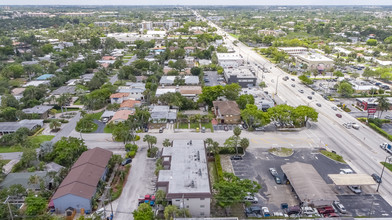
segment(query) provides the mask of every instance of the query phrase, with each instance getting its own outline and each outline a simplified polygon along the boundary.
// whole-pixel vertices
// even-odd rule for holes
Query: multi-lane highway
[[[217,33],[225,37],[225,43],[230,45],[240,54],[249,61],[251,65],[257,64],[269,70],[269,73],[258,74],[259,80],[264,80],[272,92],[282,100],[291,106],[306,105],[314,107],[319,113],[319,117],[318,122],[312,123],[312,127],[307,130],[307,135],[313,139],[316,145],[322,147],[326,147],[341,154],[344,158],[356,172],[369,174],[376,173],[380,174],[383,166],[379,163],[385,160],[388,154],[379,147],[380,143],[389,141],[378,134],[368,127],[361,125],[359,130],[345,128],[342,124],[346,122],[354,122],[359,123],[356,119],[344,112],[339,110],[333,110],[334,104],[326,100],[320,95],[316,93],[313,95],[311,89],[301,84],[297,77],[289,75],[258,54],[252,49],[240,42],[235,45],[233,43],[236,39],[225,32],[215,24],[203,18],[194,10],[195,15],[200,17],[203,20],[209,23],[209,25],[217,28]],[[383,181],[379,190],[380,193],[389,204],[392,204],[392,176],[390,172],[386,171],[383,176]],[[285,76],[289,76],[290,79],[286,81],[281,79]],[[337,113],[342,114],[342,119],[336,116]],[[305,93],[298,92],[301,88]],[[317,106],[316,103],[320,103],[321,107]],[[312,96],[311,100],[306,97]],[[292,77],[295,81],[290,80]],[[293,88],[292,84],[296,85]],[[263,74],[264,79],[261,78]]]

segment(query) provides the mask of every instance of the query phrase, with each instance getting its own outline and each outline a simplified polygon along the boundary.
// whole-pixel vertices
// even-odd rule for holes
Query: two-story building
[[[239,84],[242,88],[252,87],[256,86],[257,78],[253,72],[247,67],[242,67],[237,68],[229,69],[224,69],[224,75],[225,79],[228,84],[235,83]]]
[[[162,152],[163,165],[164,169],[159,171],[157,185],[157,189],[166,192],[166,199],[180,208],[188,209],[192,217],[206,217],[210,216],[210,205],[212,196],[207,163],[205,144],[203,140],[174,140],[171,147],[164,148]]]
[[[219,124],[239,124],[241,123],[241,119],[240,110],[237,103],[234,101],[213,101],[213,112]]]
[[[244,61],[240,54],[236,53],[217,53],[218,63],[221,67],[226,68],[235,68],[240,66],[244,64]]]

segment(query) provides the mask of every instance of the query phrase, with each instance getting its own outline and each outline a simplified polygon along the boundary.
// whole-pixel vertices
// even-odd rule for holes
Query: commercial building
[[[162,190],[166,192],[166,197],[172,204],[182,208],[188,209],[192,217],[206,217],[210,216],[210,205],[212,196],[207,165],[205,145],[203,140],[174,140],[171,147],[164,148],[162,152],[163,165],[164,169],[159,171],[157,186],[157,190]]]
[[[83,153],[74,164],[68,174],[64,179],[53,196],[51,201],[54,205],[56,213],[64,213],[67,208],[72,208],[79,212],[83,209],[87,213],[92,213],[92,200],[95,194],[100,181],[105,181],[106,175],[108,170],[107,166],[113,152],[100,148],[98,148],[91,149]]]
[[[197,76],[162,76],[159,83],[162,85],[173,85],[176,79],[184,80],[184,83],[187,85],[197,85],[201,82],[199,82],[199,77]]]
[[[281,52],[282,51],[290,55],[304,54],[305,53],[309,50],[308,49],[304,47],[280,47],[278,48]]]
[[[224,69],[224,75],[225,79],[228,84],[236,83],[240,85],[240,86],[244,88],[257,86],[256,85],[257,79],[254,73],[247,67],[238,67],[240,68],[228,69]]]
[[[321,71],[328,70],[332,69],[334,65],[334,61],[331,59],[320,54],[316,53],[307,53],[303,54],[299,54],[295,55],[297,61],[303,65],[306,65],[308,70],[317,70]]]
[[[240,110],[237,103],[234,101],[213,101],[213,112],[219,124],[237,124],[241,123],[241,119]]]
[[[257,88],[250,88],[246,89],[242,89],[241,94],[249,94],[253,96],[255,101],[254,102],[254,103],[260,111],[261,110],[265,111],[269,108],[271,108],[275,106],[275,103],[271,96],[261,89]]]
[[[226,68],[235,68],[240,66],[244,64],[244,61],[240,54],[236,53],[217,53],[218,63],[221,67]]]

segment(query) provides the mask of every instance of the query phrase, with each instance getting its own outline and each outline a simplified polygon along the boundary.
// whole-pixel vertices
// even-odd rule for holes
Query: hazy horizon
[[[94,0],[86,0],[82,1],[78,0],[41,0],[39,1],[35,0],[31,1],[25,0],[18,0],[8,1],[0,0],[0,5],[6,6],[11,5],[16,5],[20,6],[24,5],[28,6],[41,5],[63,5],[67,6],[72,5],[78,6],[89,5],[112,6],[120,5],[133,6],[156,6],[175,5],[198,6],[208,5],[219,6],[379,6],[392,5],[392,0],[375,0],[371,1],[367,0],[331,0],[327,1],[323,0],[283,0],[274,2],[265,0],[258,1],[250,0],[237,1],[233,0],[203,0],[199,1],[191,0],[170,0],[172,1],[164,0],[146,0],[142,2],[138,1],[110,0],[112,1]]]

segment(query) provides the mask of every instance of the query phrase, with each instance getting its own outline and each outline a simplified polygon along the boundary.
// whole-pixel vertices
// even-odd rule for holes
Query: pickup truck
[[[379,145],[381,146],[380,147],[389,153],[392,154],[392,145],[387,143],[383,143]]]

